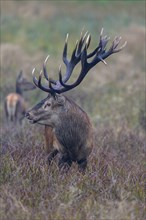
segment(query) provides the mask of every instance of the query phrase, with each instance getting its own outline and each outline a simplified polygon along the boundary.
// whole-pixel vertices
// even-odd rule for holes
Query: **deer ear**
[[[17,77],[17,82],[21,81],[23,78],[23,71],[21,70]]]

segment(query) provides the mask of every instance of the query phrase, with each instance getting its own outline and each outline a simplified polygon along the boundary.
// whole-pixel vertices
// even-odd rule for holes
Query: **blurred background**
[[[116,219],[133,220],[137,219],[145,220],[145,187],[146,123],[145,76],[145,1],[78,1],[27,1],[1,0],[1,27],[1,42],[1,79],[0,88],[1,92],[0,115],[2,126],[0,137],[0,170],[0,217],[4,220],[30,220],[34,219],[41,220],[73,220]],[[106,59],[107,65],[100,63],[90,70],[86,77],[78,87],[65,94],[79,104],[88,114],[94,126],[95,141],[93,150],[90,156],[87,171],[83,177],[78,171],[75,162],[67,175],[60,173],[57,167],[57,157],[49,167],[45,148],[44,135],[44,126],[32,125],[25,120],[21,127],[13,123],[6,123],[4,108],[4,99],[10,93],[15,91],[16,77],[22,69],[26,78],[32,82],[31,70],[35,67],[37,76],[42,68],[44,60],[50,55],[47,65],[48,72],[53,79],[58,79],[58,68],[62,62],[62,55],[66,34],[69,33],[68,56],[69,58],[75,46],[76,40],[80,38],[80,34],[83,28],[91,33],[91,43],[89,51],[93,50],[98,45],[100,33],[102,26],[104,30],[104,35],[110,36],[109,47],[115,36],[122,36],[122,44],[127,40],[127,46],[120,52]],[[36,90],[23,92],[29,108],[48,95],[37,88]],[[79,65],[70,80],[74,82],[80,69]],[[62,64],[62,72],[65,72],[65,68]]]
[[[3,101],[5,96],[9,93],[15,91],[15,85],[16,77],[22,68],[27,78],[32,82],[31,73],[34,66],[39,74],[46,56],[49,54],[50,58],[47,65],[48,73],[56,80],[58,76],[58,68],[62,61],[62,54],[66,33],[70,34],[69,38],[68,55],[70,55],[83,28],[91,33],[92,38],[90,48],[92,49],[96,47],[99,41],[100,29],[104,27],[104,34],[110,36],[112,41],[115,35],[122,36],[122,44],[127,40],[127,45],[122,52],[116,54],[107,59],[107,67],[102,63],[95,66],[88,74],[82,83],[76,88],[66,95],[73,98],[91,117],[94,124],[101,123],[107,123],[118,124],[125,121],[127,125],[133,128],[137,128],[141,119],[144,116],[145,88],[145,12],[144,1],[69,1],[59,1],[16,1],[1,1],[1,87],[2,101],[0,107],[1,113],[1,119],[4,120],[3,114]],[[30,107],[47,95],[38,89],[30,92],[24,93]],[[75,72],[72,78],[73,81],[77,78],[78,72]]]

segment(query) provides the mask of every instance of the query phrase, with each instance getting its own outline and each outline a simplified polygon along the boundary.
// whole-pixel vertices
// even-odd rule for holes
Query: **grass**
[[[82,1],[62,2],[58,8],[58,1],[1,1],[2,10],[1,17],[1,96],[0,111],[1,127],[0,166],[1,170],[0,177],[0,216],[2,220],[55,220],[97,220],[142,220],[146,219],[145,210],[145,170],[146,136],[145,79],[145,12],[144,1],[91,1]],[[61,62],[62,50],[66,33],[70,32],[69,43],[69,54],[70,54],[83,26],[92,34],[91,48],[95,47],[99,38],[101,27],[105,28],[105,34],[110,35],[112,40],[116,34],[123,36],[123,41],[128,40],[126,48],[122,52],[107,59],[108,66],[100,64],[90,71],[86,78],[79,87],[66,94],[80,105],[90,116],[94,126],[95,143],[93,151],[90,155],[87,172],[83,175],[78,172],[76,164],[73,165],[68,173],[60,173],[57,166],[58,158],[48,167],[43,134],[44,130],[43,126],[32,126],[25,121],[21,127],[6,123],[3,105],[3,101],[7,94],[15,90],[15,80],[18,72],[23,69],[27,78],[31,80],[31,72],[34,67],[39,71],[48,53],[51,55],[47,68],[50,75],[57,78],[58,67]],[[33,105],[47,95],[39,90],[24,93],[29,107]],[[72,81],[78,76],[75,72]]]
[[[144,156],[145,152],[145,137],[136,132],[132,132],[125,127],[115,132],[115,128],[109,127],[97,127],[95,133],[95,146],[89,161],[88,169],[85,175],[78,173],[75,163],[67,174],[60,173],[57,167],[57,160],[50,166],[47,165],[47,156],[43,148],[44,142],[42,138],[42,127],[33,126],[30,132],[29,125],[25,124],[21,130],[17,128],[10,138],[8,134],[13,127],[3,127],[2,135],[3,139],[1,153],[1,168],[2,172],[0,181],[1,185],[1,200],[2,210],[1,215],[2,219],[32,219],[93,219],[133,219],[144,219],[145,197],[145,160]]]

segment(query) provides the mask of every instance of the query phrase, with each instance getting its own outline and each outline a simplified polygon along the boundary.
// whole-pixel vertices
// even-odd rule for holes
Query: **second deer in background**
[[[32,90],[36,88],[31,82],[30,82],[26,80],[28,79],[24,78],[23,73],[21,70],[17,77],[16,82],[16,91],[17,92],[8,94],[6,98],[5,99],[5,104],[4,102],[6,117],[7,117],[7,121],[18,122],[22,123],[21,122],[25,115],[26,109],[26,102],[23,96],[23,91],[25,91]]]

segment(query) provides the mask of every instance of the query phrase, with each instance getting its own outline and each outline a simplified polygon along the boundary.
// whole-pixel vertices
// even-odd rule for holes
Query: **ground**
[[[40,1],[1,1],[1,84],[1,102],[0,106],[1,132],[0,166],[1,170],[0,179],[0,216],[2,220],[32,220],[83,220],[92,220],[96,219],[103,220],[142,220],[146,219],[145,208],[145,165],[146,142],[145,75],[145,1],[108,1],[92,2],[74,1],[70,2],[64,1],[58,8],[58,2]],[[47,66],[48,71],[53,78],[57,78],[58,68],[62,60],[62,52],[66,33],[70,32],[68,49],[70,55],[83,27],[91,33],[91,49],[95,48],[99,40],[100,29],[104,27],[104,33],[110,36],[112,41],[115,35],[122,35],[122,42],[127,41],[127,45],[122,52],[112,56],[106,60],[108,65],[99,64],[91,70],[80,86],[66,94],[81,106],[88,114],[94,126],[94,136],[95,142],[93,151],[89,158],[87,172],[83,175],[79,173],[75,163],[67,173],[60,173],[57,166],[57,157],[49,167],[48,164],[44,144],[44,126],[29,124],[25,119],[22,126],[6,123],[3,105],[4,99],[8,93],[15,91],[15,78],[22,68],[27,78],[31,80],[31,71],[35,66],[39,73],[45,59],[49,52],[50,56]],[[39,90],[24,93],[29,107],[35,104],[47,95]],[[72,82],[76,79],[79,66],[72,78]]]

